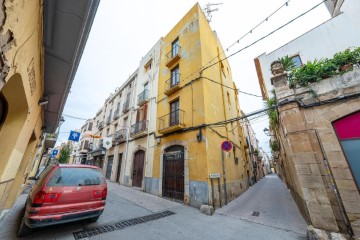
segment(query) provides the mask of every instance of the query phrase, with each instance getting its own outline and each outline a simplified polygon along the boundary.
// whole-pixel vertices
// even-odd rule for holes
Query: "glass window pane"
[[[360,156],[360,139],[355,139],[353,140],[347,140],[341,141],[341,145],[342,145],[345,155],[347,159],[353,175],[357,184],[357,185],[360,190],[360,158],[357,156]]]
[[[47,186],[83,186],[96,185],[100,185],[104,183],[104,179],[102,174],[99,170],[95,169],[87,168],[58,168],[53,174],[49,180],[47,184]]]

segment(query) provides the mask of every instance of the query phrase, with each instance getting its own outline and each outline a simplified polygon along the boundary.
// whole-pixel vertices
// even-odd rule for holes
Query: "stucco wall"
[[[0,212],[3,208],[6,201],[6,207],[10,207],[15,200],[24,178],[30,171],[29,164],[32,165],[32,161],[35,151],[35,147],[40,138],[42,123],[41,107],[37,104],[43,93],[43,82],[41,65],[43,60],[42,57],[42,9],[37,1],[0,1],[0,23],[1,31],[0,36],[1,58],[0,89],[6,100],[8,105],[8,110],[6,119],[0,130]],[[10,193],[10,186],[12,190]]]

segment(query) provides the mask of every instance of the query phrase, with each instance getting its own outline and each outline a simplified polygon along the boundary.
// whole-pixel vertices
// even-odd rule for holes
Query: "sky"
[[[104,103],[106,98],[125,82],[130,75],[137,69],[141,59],[161,37],[165,36],[175,25],[191,8],[198,1],[192,0],[151,0],[138,0],[134,1],[116,0],[101,0],[95,18],[88,40],[63,112],[65,120],[61,127],[57,145],[67,140],[70,130],[80,129],[85,122],[83,119],[93,118]],[[287,1],[289,6],[284,7],[240,41],[231,47],[226,53],[228,55],[251,43],[289,21],[318,4],[322,0],[253,0],[249,1],[229,0],[218,0],[209,3],[223,3],[214,7],[219,9],[212,13],[211,27],[217,34],[225,50]],[[324,4],[274,34],[249,48],[229,58],[233,78],[239,90],[256,95],[261,95],[253,59],[264,53],[269,53],[331,18]],[[268,126],[268,118],[265,116],[251,121],[260,145],[266,152],[270,153],[269,139],[262,130]],[[239,93],[240,107],[246,114],[265,107],[261,98]],[[208,2],[200,0],[199,4],[203,9]]]

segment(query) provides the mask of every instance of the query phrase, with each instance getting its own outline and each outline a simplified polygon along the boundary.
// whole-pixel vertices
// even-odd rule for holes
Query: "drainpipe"
[[[217,48],[218,57],[219,63],[219,71],[221,86],[222,97],[223,103],[224,117],[225,121],[227,121],[226,112],[225,99],[224,92],[223,77],[222,79],[221,67],[222,61],[221,63],[219,48]],[[226,177],[226,170],[224,160],[225,162],[224,156],[224,152],[225,151],[221,150],[222,157],[222,161],[223,179],[224,185],[225,201],[225,205],[227,205],[227,194]],[[227,140],[228,138],[228,133],[227,124],[225,124],[226,134]]]
[[[150,125],[152,118],[151,119],[152,115],[152,90],[153,86],[152,82],[154,81],[154,70],[152,70],[152,75],[150,80],[149,81],[149,89],[150,87],[149,94],[149,102],[148,111],[149,115],[148,126],[147,134],[146,153],[146,160],[144,164],[144,175],[143,173],[144,179],[143,178],[144,185],[144,190],[146,193],[146,183],[145,179],[146,175],[146,169],[149,157],[149,145],[150,129]],[[155,49],[153,53],[154,61],[155,63]]]
[[[128,151],[129,147],[130,131],[132,119],[132,112],[134,109],[133,105],[131,108],[130,106],[129,113],[130,117],[129,118],[129,126],[125,126],[127,130],[127,136],[126,147],[125,158],[125,162],[123,178],[125,181],[126,172],[126,168],[128,160]],[[133,101],[132,101],[134,104],[134,98],[135,94],[134,92]],[[131,177],[131,170],[130,173],[129,177]],[[136,87],[135,85],[135,89],[136,91]],[[131,99],[130,100],[131,102]]]

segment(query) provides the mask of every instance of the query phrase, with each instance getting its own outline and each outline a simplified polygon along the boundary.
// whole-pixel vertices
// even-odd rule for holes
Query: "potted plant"
[[[281,149],[280,148],[279,140],[273,140],[275,141],[271,141],[270,146],[271,150],[275,152],[277,152]]]
[[[253,154],[255,155],[259,155],[259,150],[258,149],[254,149]]]
[[[353,68],[353,64],[357,63],[356,55],[356,51],[355,53],[351,51],[349,50],[351,49],[346,49],[345,51],[337,53],[333,56],[333,61],[338,67],[340,72],[342,72],[351,71]]]
[[[289,72],[293,70],[294,68],[295,70],[295,65],[292,59],[287,56],[285,56],[283,57],[278,59],[278,61],[280,61],[282,63],[284,70]]]

